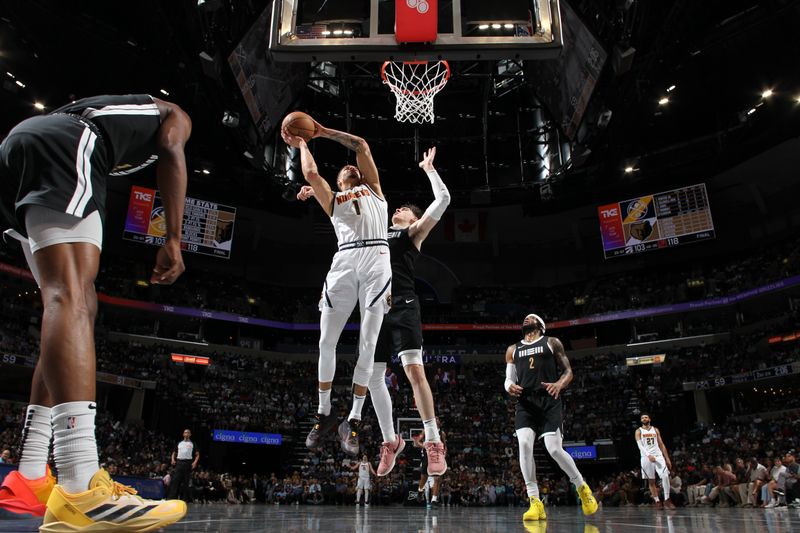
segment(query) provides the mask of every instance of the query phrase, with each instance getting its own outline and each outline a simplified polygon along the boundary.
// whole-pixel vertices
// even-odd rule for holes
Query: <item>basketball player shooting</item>
[[[648,481],[651,495],[656,504],[656,509],[676,509],[670,498],[670,479],[669,472],[672,466],[667,450],[661,438],[659,430],[651,425],[651,419],[648,413],[642,413],[640,417],[641,427],[636,430],[635,437],[641,456],[641,463],[642,477]],[[656,482],[656,474],[661,480],[663,491],[663,505],[659,497],[658,488]]]
[[[561,392],[573,380],[573,373],[562,343],[558,338],[545,336],[546,325],[538,315],[530,314],[525,317],[522,326],[523,339],[507,348],[505,357],[506,363],[506,378],[504,387],[511,396],[518,398],[515,414],[515,427],[519,445],[520,468],[522,472],[530,502],[529,510],[523,515],[523,521],[547,519],[539,494],[533,450],[536,437],[543,439],[547,451],[576,487],[584,515],[591,515],[597,511],[598,505],[589,486],[585,482],[572,457],[563,449],[561,428],[563,423]]]
[[[323,127],[308,116],[313,133],[309,138],[321,138],[333,140],[356,152],[357,166],[345,165],[338,173],[336,182],[339,192],[334,193],[326,180],[319,174],[317,166],[304,138],[294,134],[286,124],[281,132],[286,143],[300,150],[302,172],[321,207],[331,219],[338,241],[338,248],[324,283],[320,304],[321,311],[318,373],[319,389],[319,405],[315,423],[306,440],[306,446],[311,449],[320,448],[322,436],[335,427],[336,417],[331,412],[331,388],[335,373],[336,349],[340,335],[354,307],[358,302],[361,315],[359,353],[353,377],[353,406],[348,418],[339,425],[338,433],[343,451],[353,456],[359,453],[358,433],[363,406],[373,370],[374,353],[383,318],[390,306],[392,277],[386,222],[389,210],[382,194],[378,171],[367,143],[364,139],[347,133]]]
[[[414,396],[424,427],[427,475],[440,476],[447,470],[444,445],[441,439],[435,411],[433,395],[425,374],[422,352],[422,328],[419,299],[415,292],[415,263],[424,241],[441,218],[450,202],[450,193],[433,165],[437,149],[433,147],[426,152],[419,166],[426,174],[431,184],[434,200],[424,212],[416,205],[406,204],[396,209],[392,216],[388,234],[392,273],[392,306],[382,324],[376,347],[374,367],[369,389],[383,438],[377,476],[386,476],[392,471],[398,455],[405,446],[405,441],[395,433],[392,412],[391,398],[384,378],[385,370],[393,354],[398,354],[413,391]],[[304,201],[315,195],[311,186],[303,186],[296,197]]]

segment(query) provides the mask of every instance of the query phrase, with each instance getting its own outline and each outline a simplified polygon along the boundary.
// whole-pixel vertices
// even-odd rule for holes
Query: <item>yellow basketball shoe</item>
[[[582,510],[585,516],[594,514],[598,509],[598,504],[592,493],[590,487],[584,482],[577,490],[579,497],[580,497]]]
[[[539,498],[534,497],[530,497],[530,506],[528,511],[524,513],[523,517],[523,521],[546,520],[546,515],[543,503]]]
[[[152,531],[176,522],[186,515],[187,505],[181,500],[158,501],[142,499],[136,495],[136,491],[130,487],[114,482],[105,470],[100,469],[89,482],[89,491],[73,494],[67,493],[59,484],[54,487],[47,503],[47,510],[39,533],[76,533],[80,532],[103,533],[109,532],[130,533],[142,533]]]

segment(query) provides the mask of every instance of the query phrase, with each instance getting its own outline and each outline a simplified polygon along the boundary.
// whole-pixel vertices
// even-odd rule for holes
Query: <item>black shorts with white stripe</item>
[[[24,223],[24,207],[28,205],[38,205],[81,218],[99,210],[102,220],[105,216],[106,188],[105,179],[109,172],[108,151],[97,127],[89,121],[75,115],[61,113],[30,118],[17,125],[0,145],[0,200],[8,223],[22,235],[27,236]]]

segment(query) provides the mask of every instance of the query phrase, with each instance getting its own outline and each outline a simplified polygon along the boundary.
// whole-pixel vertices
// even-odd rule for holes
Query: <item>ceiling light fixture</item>
[[[43,103],[36,101],[33,105],[36,109],[41,111],[45,109],[45,107]]]
[[[501,24],[496,23],[491,25],[492,29],[500,29],[502,27]]]
[[[487,24],[481,24],[477,27],[481,30],[485,30],[489,28],[489,25]]]
[[[624,172],[626,173],[630,173],[634,172],[635,168],[632,166],[628,166],[624,168]]]
[[[747,115],[751,115],[756,112],[756,108],[752,108],[747,111]]]
[[[658,100],[658,104],[662,106],[663,106],[669,103],[669,98],[667,97],[662,97],[662,98]]]
[[[513,29],[515,27],[514,24],[506,23],[505,25],[504,23],[504,28],[507,29]]]
[[[160,92],[165,95],[168,96],[169,96],[169,92],[166,90],[162,88],[161,90],[160,88]]]
[[[667,88],[667,92],[671,92],[676,89],[676,85],[673,84]]]
[[[27,86],[24,83],[18,80],[15,81],[16,85],[17,85],[22,88],[24,88]]]
[[[202,174],[206,175],[210,175],[210,170],[206,169],[202,169]]]
[[[761,93],[761,97],[762,99],[766,99],[770,97],[774,94],[772,90],[773,89],[766,89]]]

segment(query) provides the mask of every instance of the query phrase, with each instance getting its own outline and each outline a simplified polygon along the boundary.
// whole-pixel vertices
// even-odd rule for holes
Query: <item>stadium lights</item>
[[[629,174],[630,173],[634,172],[636,170],[633,166],[629,165],[624,168],[624,172]]]
[[[506,29],[512,29],[514,28],[514,24],[507,23],[502,26]]]
[[[19,80],[17,80],[15,81],[16,85],[17,85],[22,88],[24,88],[27,86],[24,83]]]
[[[669,98],[667,97],[663,97],[657,101],[660,106],[663,106],[669,103]]]
[[[485,30],[489,28],[489,25],[487,24],[481,24],[477,27],[481,30]]]
[[[33,105],[35,109],[42,111],[46,108],[45,107],[43,103],[36,101]]]
[[[338,36],[343,34],[343,30],[339,29],[340,30],[335,30],[334,29],[333,34]]]
[[[353,34],[353,31],[348,29],[349,30],[344,30],[344,35],[348,35],[348,36]]]
[[[502,27],[501,24],[497,23],[495,23],[491,25],[492,29],[500,29]]]
[[[800,103],[800,95],[797,95],[795,98],[795,102],[798,103]]]
[[[6,74],[9,77],[13,79],[16,77],[12,74],[13,73],[7,71]]]
[[[160,92],[164,95],[169,96],[169,92],[166,90],[162,88],[161,90],[160,88]]]
[[[761,93],[761,97],[762,99],[766,99],[770,97],[774,94],[772,90],[770,89],[766,89]]]
[[[202,174],[206,175],[210,175],[210,170],[206,169],[202,169]]]
[[[756,108],[752,108],[748,110],[747,113],[748,116],[751,115],[756,112]]]
[[[672,84],[674,85],[669,86],[666,91],[669,92],[671,92],[676,89],[676,85]]]
[[[329,30],[324,30],[321,32],[323,36],[327,36],[331,35],[331,31]]]

